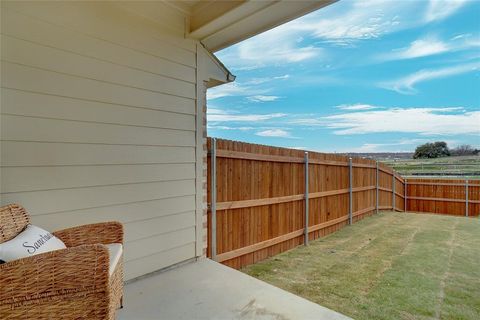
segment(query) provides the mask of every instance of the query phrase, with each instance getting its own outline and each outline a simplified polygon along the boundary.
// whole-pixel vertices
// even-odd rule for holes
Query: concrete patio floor
[[[140,320],[149,319],[272,319],[278,320],[297,319],[314,319],[345,320],[350,318],[249,276],[240,272],[208,259],[203,259],[136,281],[125,286],[124,309],[118,311],[118,319]]]

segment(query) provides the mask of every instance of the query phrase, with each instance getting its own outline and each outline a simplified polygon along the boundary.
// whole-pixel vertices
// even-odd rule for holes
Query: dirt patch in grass
[[[458,217],[384,212],[378,215],[372,216],[329,236],[310,242],[309,247],[299,247],[244,269],[243,272],[322,305],[357,319],[480,319],[480,219]]]

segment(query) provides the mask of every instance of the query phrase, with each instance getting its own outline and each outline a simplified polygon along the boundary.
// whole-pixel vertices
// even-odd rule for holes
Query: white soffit
[[[117,2],[122,7],[184,34],[188,38],[198,40],[211,52],[215,52],[304,15],[333,3],[339,0],[205,0],[174,0],[152,1],[137,0]],[[182,21],[183,17],[184,25],[178,25],[178,21]]]
[[[204,44],[207,49],[213,52],[217,51],[275,27],[335,2],[338,0],[297,1],[291,0],[282,0],[278,1],[203,1],[193,5],[189,21],[187,37],[199,40]],[[215,10],[211,9],[215,6]]]

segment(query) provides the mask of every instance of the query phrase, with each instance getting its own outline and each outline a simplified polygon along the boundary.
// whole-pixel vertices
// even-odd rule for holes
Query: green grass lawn
[[[356,319],[480,319],[480,219],[420,214],[384,212],[365,219],[326,237],[310,242],[309,247],[299,247],[243,269],[245,273]]]

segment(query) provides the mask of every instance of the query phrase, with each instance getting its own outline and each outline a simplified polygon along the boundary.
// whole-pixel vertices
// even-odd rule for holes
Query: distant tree
[[[430,143],[426,143],[417,147],[413,156],[414,159],[425,158],[436,158],[441,157],[450,156],[450,152],[448,148],[447,143],[443,141],[436,141],[438,142]]]
[[[457,156],[475,155],[479,153],[480,150],[476,149],[474,149],[471,145],[465,144],[463,145],[461,145],[451,150],[451,154]]]

